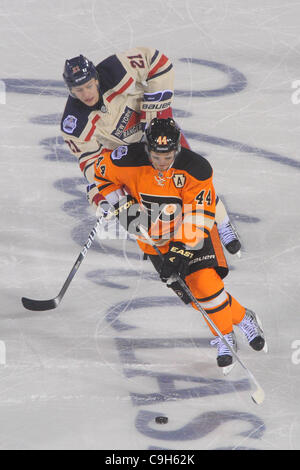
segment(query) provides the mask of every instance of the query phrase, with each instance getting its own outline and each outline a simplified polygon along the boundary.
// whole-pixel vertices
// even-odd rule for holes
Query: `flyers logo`
[[[151,223],[155,223],[159,220],[163,222],[170,222],[176,219],[182,211],[182,199],[177,197],[148,195],[149,194],[140,193],[142,203],[149,216],[151,219]]]

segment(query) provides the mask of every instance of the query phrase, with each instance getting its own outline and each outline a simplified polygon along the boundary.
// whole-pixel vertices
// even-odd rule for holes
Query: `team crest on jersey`
[[[76,117],[72,115],[69,115],[64,119],[63,124],[63,130],[67,133],[72,134],[75,129],[77,125],[77,119]]]
[[[140,193],[141,201],[150,218],[152,223],[156,223],[158,219],[163,222],[170,222],[176,219],[182,210],[182,199],[174,196],[165,196]]]
[[[176,188],[183,188],[185,184],[186,178],[184,174],[175,174],[173,177],[174,184]]]
[[[116,127],[112,133],[116,137],[121,140],[125,140],[135,134],[142,130],[142,123],[140,123],[139,113],[132,109],[126,106],[125,110],[118,122]]]

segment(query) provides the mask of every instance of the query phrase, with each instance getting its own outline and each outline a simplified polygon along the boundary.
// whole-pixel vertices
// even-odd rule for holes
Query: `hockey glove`
[[[110,213],[107,218],[109,219],[113,216],[118,218],[119,222],[125,229],[127,231],[132,234],[136,235],[140,234],[139,233],[138,225],[140,224],[140,207],[138,203],[135,198],[130,195],[126,195],[119,200],[118,203],[113,206],[115,210]]]
[[[173,96],[173,92],[170,90],[163,90],[150,93],[144,93],[143,100],[141,104],[141,115],[140,119],[142,123],[150,122],[153,118],[158,117],[157,113],[163,111],[167,109],[171,106]]]
[[[184,279],[189,272],[189,263],[194,256],[193,252],[187,250],[182,242],[171,242],[169,246],[169,250],[164,256],[160,272],[160,277],[163,282],[167,282],[168,279],[174,274],[178,274]]]
[[[105,201],[104,197],[102,196],[97,187],[95,183],[91,184],[89,184],[86,189],[87,193],[87,198],[89,203],[90,203],[96,210],[100,202]]]

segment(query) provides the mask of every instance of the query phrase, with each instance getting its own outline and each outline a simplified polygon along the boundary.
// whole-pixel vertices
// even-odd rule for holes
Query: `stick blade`
[[[251,397],[254,403],[258,405],[262,404],[265,398],[265,394],[264,390],[260,387],[251,395]]]
[[[21,300],[23,305],[25,309],[33,311],[45,311],[55,309],[59,304],[61,299],[57,298],[46,300],[36,300],[23,297]]]

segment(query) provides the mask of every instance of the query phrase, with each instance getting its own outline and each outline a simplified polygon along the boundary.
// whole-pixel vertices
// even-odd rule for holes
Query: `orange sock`
[[[186,278],[186,282],[191,291],[210,318],[223,335],[230,333],[233,329],[233,324],[236,324],[240,322],[244,316],[245,312],[245,308],[240,305],[232,296],[225,291],[223,281],[213,268],[206,268],[191,274]],[[207,323],[210,329],[215,336],[217,335],[215,331],[207,321]],[[192,303],[193,307],[197,309],[196,305]]]
[[[228,293],[230,301],[232,314],[232,323],[235,325],[241,322],[244,317],[246,310],[237,300]]]

